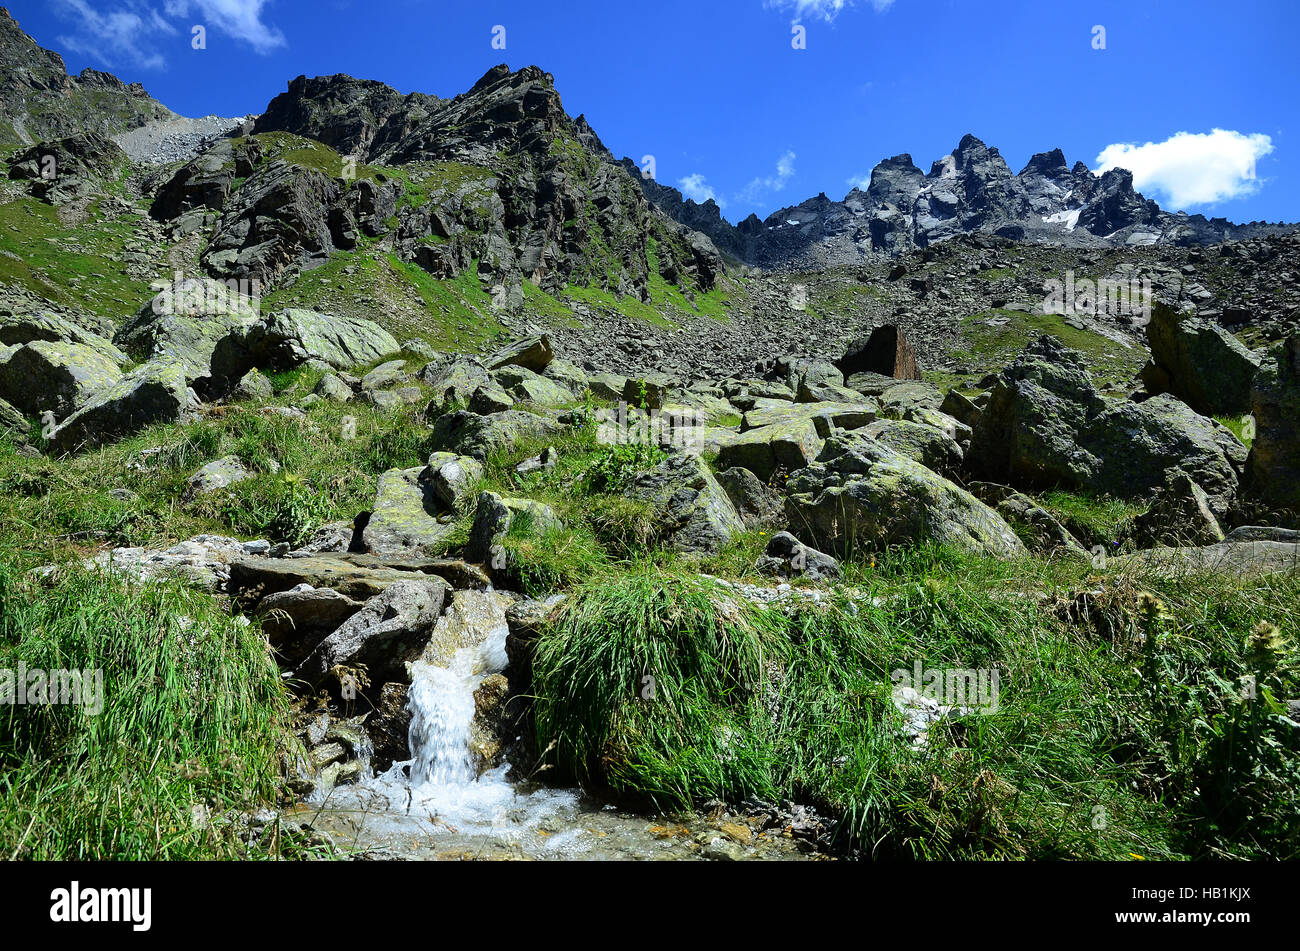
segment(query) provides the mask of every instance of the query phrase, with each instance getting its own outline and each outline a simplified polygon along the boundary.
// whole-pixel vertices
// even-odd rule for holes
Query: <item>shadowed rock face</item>
[[[1170,392],[1199,412],[1208,415],[1224,415],[1246,413],[1250,406],[1251,383],[1260,365],[1260,359],[1214,321],[1181,316],[1166,306],[1157,306],[1146,332],[1153,356],[1140,377],[1151,394]]]
[[[120,175],[128,162],[126,154],[112,141],[92,132],[86,132],[38,145],[18,153],[10,159],[9,179],[27,181],[32,194],[52,204],[60,204],[92,196],[103,188],[104,184]]]
[[[865,341],[860,340],[851,345],[845,355],[836,364],[846,378],[858,373],[868,372],[903,380],[921,380],[921,374],[912,348],[902,330],[895,325],[886,325],[875,329]]]
[[[1252,412],[1255,418],[1257,433],[1248,461],[1244,488],[1246,495],[1286,514],[1294,521],[1300,519],[1300,335],[1294,335],[1273,349],[1255,377],[1252,395]]]

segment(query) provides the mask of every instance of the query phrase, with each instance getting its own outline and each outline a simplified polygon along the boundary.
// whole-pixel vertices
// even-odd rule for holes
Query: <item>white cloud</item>
[[[200,24],[215,26],[222,32],[234,38],[249,43],[258,53],[266,53],[275,48],[286,45],[285,38],[278,28],[265,24],[262,20],[263,9],[270,0],[166,0],[165,9],[170,16],[187,17],[194,11]]]
[[[1247,135],[1239,132],[1215,128],[1209,133],[1180,132],[1163,142],[1142,144],[1120,143],[1107,146],[1097,158],[1098,175],[1116,167],[1129,169],[1133,174],[1135,187],[1138,191],[1159,193],[1176,209],[1219,202],[1250,195],[1261,186],[1256,174],[1256,160],[1275,151],[1270,136],[1259,133]]]
[[[257,52],[266,53],[285,44],[285,38],[278,29],[263,22],[262,13],[269,0],[162,0],[161,4],[144,0],[54,0],[55,11],[70,25],[70,32],[59,36],[59,40],[67,49],[87,56],[109,67],[133,66],[148,69],[161,69],[166,67],[164,52],[170,49],[189,50],[189,41],[180,39],[180,33],[188,34],[194,25],[202,25],[249,44]]]
[[[125,64],[151,69],[161,69],[166,63],[154,44],[157,36],[175,34],[177,30],[157,15],[157,11],[128,0],[127,4],[103,14],[84,0],[55,0],[55,10],[76,24],[75,32],[58,37],[65,47],[109,66]]]
[[[775,175],[754,178],[742,191],[739,197],[742,202],[749,203],[756,201],[766,193],[775,192],[780,192],[795,174],[794,162],[797,156],[793,151],[788,151],[778,159]]]
[[[798,23],[806,17],[823,20],[829,24],[846,8],[854,5],[854,0],[765,0],[765,7],[793,11],[793,22]],[[895,0],[867,0],[876,12],[883,12],[892,6]]]
[[[861,190],[866,191],[870,184],[871,180],[871,173],[866,173],[868,174],[851,177],[845,181],[852,188],[857,188]]]
[[[725,207],[725,203],[718,197],[711,186],[707,184],[706,177],[699,173],[694,173],[678,180],[677,184],[679,188],[686,197],[701,204],[709,200],[713,200],[721,207]]]

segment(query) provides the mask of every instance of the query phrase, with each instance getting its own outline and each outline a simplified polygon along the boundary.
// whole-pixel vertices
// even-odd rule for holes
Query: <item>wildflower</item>
[[[1143,590],[1137,596],[1137,603],[1138,609],[1145,619],[1152,622],[1168,620],[1170,615],[1164,602],[1154,594]]]
[[[1286,648],[1285,639],[1277,626],[1265,621],[1260,621],[1252,629],[1245,643],[1251,665],[1259,670],[1270,670],[1278,665]]]

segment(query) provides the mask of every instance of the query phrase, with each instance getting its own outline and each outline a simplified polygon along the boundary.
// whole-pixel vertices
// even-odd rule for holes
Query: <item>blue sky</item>
[[[1,0],[38,43],[61,53],[74,73],[89,64],[141,82],[159,99],[183,115],[259,113],[293,76],[341,72],[448,97],[463,91],[496,62],[551,70],[570,114],[584,113],[615,155],[654,156],[657,178],[697,197],[716,196],[730,221],[767,213],[822,192],[838,200],[882,158],[906,151],[925,170],[970,131],[999,149],[1016,172],[1034,152],[1061,147],[1069,161],[1132,167],[1140,189],[1166,206],[1235,220],[1300,220],[1300,155],[1295,144],[1300,72],[1300,0],[791,0],[702,0],[515,2],[440,0]],[[207,49],[191,49],[192,26],[206,26]],[[505,27],[505,50],[492,48],[495,26]],[[795,49],[796,27],[803,27],[806,49]],[[1094,48],[1098,26],[1105,28],[1105,49]]]

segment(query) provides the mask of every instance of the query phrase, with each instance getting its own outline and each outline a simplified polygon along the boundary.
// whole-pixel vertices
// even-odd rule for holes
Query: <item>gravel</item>
[[[216,139],[238,133],[246,123],[250,125],[258,116],[226,117],[212,115],[200,118],[180,118],[155,122],[117,135],[114,140],[134,162],[145,164],[164,164],[191,159],[207,149]]]

